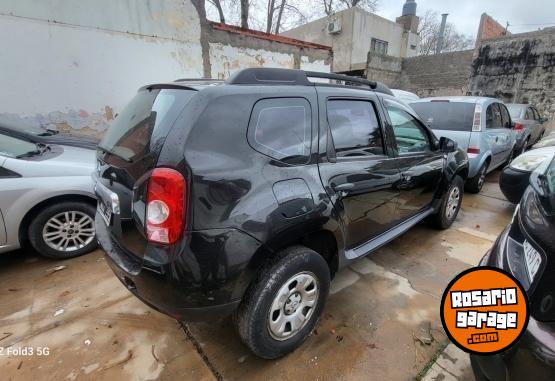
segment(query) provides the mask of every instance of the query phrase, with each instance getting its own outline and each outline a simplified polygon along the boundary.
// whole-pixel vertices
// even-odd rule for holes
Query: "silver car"
[[[92,251],[97,246],[94,227],[95,201],[91,176],[95,163],[95,151],[83,148],[35,142],[32,137],[16,137],[0,132],[0,253],[16,249],[28,243],[41,254],[47,257],[59,259],[74,257]]]
[[[467,152],[469,160],[469,176],[465,186],[466,190],[473,193],[478,193],[483,186],[486,174],[498,167],[512,161],[516,143],[516,136],[508,109],[502,102],[494,98],[462,96],[460,97],[444,97],[424,98],[409,104],[433,130],[437,137],[445,136],[457,142],[459,146]]]
[[[514,124],[513,128],[516,132],[517,144],[517,150],[520,154],[526,151],[526,149],[534,144],[544,136],[545,132],[545,128],[544,124],[547,120],[541,116],[535,107],[525,104],[506,104]]]

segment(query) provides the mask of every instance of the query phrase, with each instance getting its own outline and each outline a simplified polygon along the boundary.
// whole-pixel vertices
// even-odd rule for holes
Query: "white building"
[[[412,57],[417,55],[419,42],[417,31],[419,19],[416,15],[416,4],[414,0],[407,0],[404,6],[402,15],[395,22],[356,7],[351,8],[311,22],[282,33],[282,35],[302,40],[325,45],[332,47],[334,57],[332,70],[337,73],[361,75],[366,69],[369,54],[399,58]]]

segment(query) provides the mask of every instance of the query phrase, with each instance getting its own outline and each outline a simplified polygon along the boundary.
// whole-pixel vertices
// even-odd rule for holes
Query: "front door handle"
[[[335,185],[337,184],[332,184],[332,187],[335,192],[338,192],[347,193],[354,189],[355,185],[354,183],[341,183],[343,184]]]

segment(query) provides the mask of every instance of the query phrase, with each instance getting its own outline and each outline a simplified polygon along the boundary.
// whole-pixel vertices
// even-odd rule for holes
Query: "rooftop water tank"
[[[402,16],[412,15],[416,15],[416,11],[417,5],[415,1],[416,0],[406,0],[406,3],[403,5]]]

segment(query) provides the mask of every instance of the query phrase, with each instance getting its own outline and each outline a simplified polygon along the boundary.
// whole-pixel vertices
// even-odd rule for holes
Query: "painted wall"
[[[1,0],[0,8],[0,81],[4,89],[0,93],[0,118],[17,121],[21,120],[32,125],[56,129],[66,133],[101,136],[113,118],[125,105],[141,86],[150,83],[173,81],[178,78],[199,78],[211,75],[215,78],[226,78],[235,70],[256,66],[299,68],[329,72],[331,67],[331,50],[309,48],[213,30],[206,21],[203,8],[197,12],[199,0]]]
[[[10,53],[0,55],[0,81],[4,89],[0,94],[0,117],[23,120],[34,125],[91,135],[97,135],[106,129],[108,123],[142,85],[152,82],[169,81],[179,77],[202,77],[202,57],[200,43],[200,26],[197,13],[190,2],[177,0],[145,1],[104,0],[88,1],[54,0],[3,0],[0,5],[0,45],[0,51]]]

